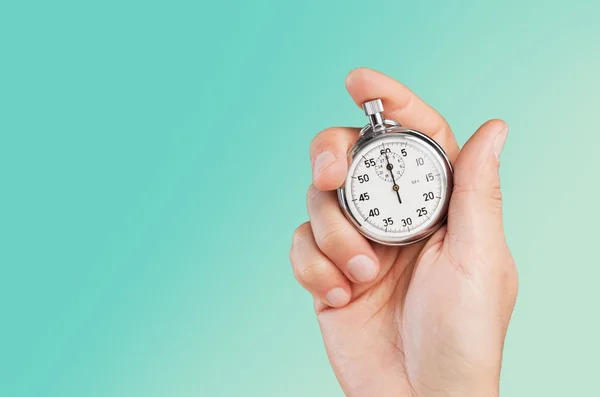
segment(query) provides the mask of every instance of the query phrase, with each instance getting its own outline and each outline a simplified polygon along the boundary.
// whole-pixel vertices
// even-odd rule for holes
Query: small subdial
[[[404,161],[401,156],[394,152],[388,152],[381,155],[376,161],[376,172],[379,177],[383,180],[390,183],[394,181],[394,179],[398,181],[403,174],[405,170],[405,165]],[[394,177],[392,179],[392,172]]]

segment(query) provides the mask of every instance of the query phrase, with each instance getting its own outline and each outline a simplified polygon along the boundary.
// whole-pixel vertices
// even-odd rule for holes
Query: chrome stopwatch
[[[418,131],[402,127],[398,122],[384,119],[382,102],[379,98],[363,104],[363,109],[371,122],[361,130],[358,142],[348,151],[349,169],[344,185],[338,190],[338,198],[342,209],[347,217],[364,236],[376,242],[387,245],[407,245],[423,239],[434,233],[445,221],[452,189],[452,166],[444,150],[432,139]]]

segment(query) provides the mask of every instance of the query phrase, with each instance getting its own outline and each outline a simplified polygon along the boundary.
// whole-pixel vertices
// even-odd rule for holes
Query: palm
[[[495,352],[478,352],[475,357],[466,345],[464,338],[478,338],[480,330],[473,332],[468,329],[467,315],[461,312],[476,309],[467,302],[478,302],[477,290],[463,284],[472,283],[448,255],[449,250],[443,246],[447,228],[443,228],[426,242],[405,248],[374,246],[383,269],[388,271],[380,281],[372,285],[364,287],[353,285],[353,291],[358,297],[349,305],[340,309],[328,308],[321,312],[318,316],[328,354],[337,377],[348,395],[379,395],[384,390],[398,390],[398,396],[410,396],[435,395],[434,390],[446,390],[461,369],[456,361],[481,362],[494,362],[493,357],[485,356]],[[465,291],[471,291],[473,296],[465,296]],[[366,373],[373,374],[369,378],[361,375]]]

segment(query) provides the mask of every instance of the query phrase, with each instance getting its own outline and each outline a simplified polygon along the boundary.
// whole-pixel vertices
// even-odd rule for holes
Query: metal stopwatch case
[[[398,122],[384,119],[382,102],[379,98],[363,104],[363,108],[370,121],[361,131],[358,141],[350,150],[348,156],[349,166],[346,180],[338,192],[339,203],[346,216],[364,236],[376,242],[387,245],[408,245],[429,237],[445,222],[452,190],[452,166],[444,150],[432,139],[420,132],[402,127]]]

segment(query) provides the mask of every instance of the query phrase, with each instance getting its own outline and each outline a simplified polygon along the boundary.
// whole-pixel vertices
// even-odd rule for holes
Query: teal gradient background
[[[288,258],[289,241],[296,225],[306,220],[304,196],[311,179],[307,148],[314,133],[331,125],[363,125],[364,117],[345,92],[344,77],[351,68],[368,65],[404,82],[447,117],[461,144],[488,118],[501,117],[512,126],[501,164],[507,236],[520,270],[521,290],[505,349],[502,394],[508,396],[590,396],[597,392],[597,357],[600,352],[598,242],[598,109],[600,105],[600,4],[587,1],[366,1],[332,0],[228,2],[106,0],[85,2],[61,1],[0,2],[0,397],[142,396],[342,396],[324,353],[310,297],[293,281]]]

